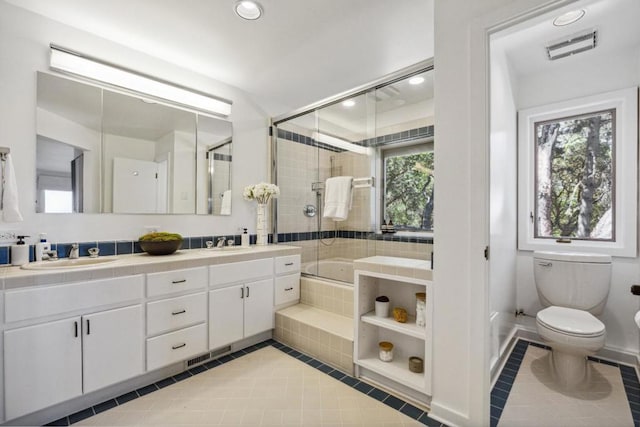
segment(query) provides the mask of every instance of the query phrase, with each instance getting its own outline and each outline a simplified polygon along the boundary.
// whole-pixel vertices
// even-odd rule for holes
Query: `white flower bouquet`
[[[266,204],[272,197],[276,198],[280,193],[279,187],[277,185],[263,182],[257,184],[248,186],[244,188],[243,195],[244,200],[256,200],[260,204]]]

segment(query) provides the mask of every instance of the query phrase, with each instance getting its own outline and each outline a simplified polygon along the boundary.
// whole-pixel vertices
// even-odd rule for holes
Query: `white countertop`
[[[433,277],[430,261],[415,259],[395,257],[385,256],[373,256],[354,260],[354,270],[358,270],[381,273],[391,275],[407,277],[431,281]]]
[[[28,270],[15,266],[0,267],[0,279],[2,283],[1,289],[7,289],[78,281],[103,279],[122,276],[197,267],[218,264],[244,261],[277,256],[300,254],[302,248],[280,244],[273,244],[262,246],[251,246],[247,249],[225,251],[209,249],[202,249],[180,250],[170,255],[152,256],[145,253],[125,255],[107,256],[100,258],[116,258],[114,262],[77,268],[42,270]]]

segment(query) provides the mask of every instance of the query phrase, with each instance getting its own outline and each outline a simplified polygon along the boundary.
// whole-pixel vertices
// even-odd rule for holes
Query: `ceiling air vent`
[[[597,40],[597,30],[589,30],[588,32],[584,33],[575,34],[565,39],[551,43],[546,47],[548,58],[551,60],[555,60],[569,56],[595,48]]]

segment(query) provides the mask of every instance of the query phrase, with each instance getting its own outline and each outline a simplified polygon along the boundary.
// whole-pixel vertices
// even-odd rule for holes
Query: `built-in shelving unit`
[[[382,385],[401,394],[428,405],[431,395],[432,323],[433,298],[430,265],[429,261],[424,261],[392,257],[375,256],[355,261],[354,293],[355,305],[355,314],[354,360],[357,376]],[[386,295],[390,300],[390,308],[399,307],[405,308],[409,314],[406,324],[398,322],[391,317],[384,318],[375,315],[374,309],[376,296]],[[426,293],[426,327],[416,326],[416,295],[419,291]],[[392,362],[383,362],[379,357],[379,341],[388,341],[394,344],[394,358]],[[424,362],[424,373],[415,373],[410,371],[408,361],[411,356],[421,357]]]

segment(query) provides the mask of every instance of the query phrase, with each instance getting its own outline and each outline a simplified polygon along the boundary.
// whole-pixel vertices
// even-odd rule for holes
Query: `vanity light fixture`
[[[423,83],[425,79],[421,76],[415,76],[411,78],[410,78],[408,82],[412,85],[418,85]]]
[[[244,19],[249,20],[257,20],[262,16],[263,12],[262,6],[258,2],[246,0],[242,0],[244,1],[239,1],[235,4],[234,9],[237,15]]]
[[[356,102],[352,99],[348,99],[344,101],[343,100],[342,105],[345,107],[349,108],[355,106]]]
[[[586,13],[584,9],[580,9],[578,10],[570,11],[561,15],[557,17],[553,20],[553,26],[564,26],[569,25],[576,22],[582,18]]]
[[[352,143],[341,138],[319,132],[314,132],[312,136],[315,140],[333,147],[352,152],[359,154],[369,155],[373,154],[371,148]]]
[[[216,98],[210,95],[190,89],[181,87],[110,63],[51,44],[50,68],[114,86],[128,90],[166,100],[193,109],[226,117],[231,114],[231,102]]]

